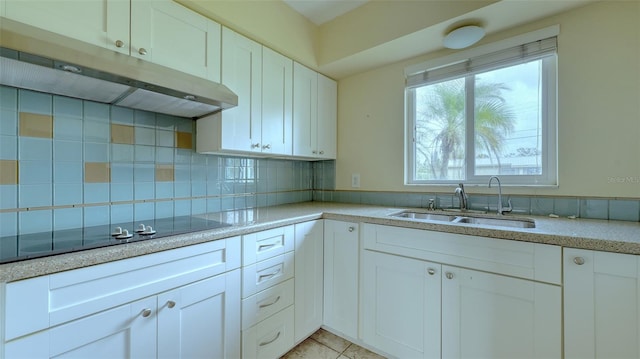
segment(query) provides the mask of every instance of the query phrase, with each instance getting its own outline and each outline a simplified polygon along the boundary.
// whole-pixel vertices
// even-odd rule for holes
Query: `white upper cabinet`
[[[170,0],[101,0],[79,1],[33,1],[7,0],[0,3],[0,7],[5,17],[65,36],[136,57],[213,81],[220,82],[220,25]]]
[[[332,80],[320,74],[297,63],[294,63],[294,85],[293,126],[294,132],[293,139],[293,156],[321,159],[335,159],[336,153],[337,84]]]
[[[318,73],[318,85],[317,130],[317,157],[325,159],[335,159],[337,154],[337,83],[333,80]]]
[[[262,84],[262,45],[247,38],[225,27],[222,32],[222,83],[238,95],[238,106],[224,111],[221,115],[220,129],[211,134],[215,136],[221,136],[219,150],[232,150],[250,152],[261,152]]]
[[[127,54],[129,53],[130,15],[130,0],[61,1],[35,1],[13,0],[1,0],[0,5],[0,14],[5,17],[59,34]]]
[[[170,0],[155,1],[131,0],[131,35],[130,52],[132,56],[216,82],[220,82],[220,70],[221,26],[217,23],[210,20]]]
[[[268,48],[263,47],[262,109],[261,142],[261,152],[266,153],[288,155],[292,155],[292,129],[293,73],[293,61],[290,59]]]
[[[238,106],[198,120],[197,125],[197,151],[203,153],[237,153],[264,156],[276,155],[281,156],[290,156],[292,152],[293,61],[284,56],[224,27],[222,38],[222,83],[238,95]]]
[[[565,359],[581,358],[640,358],[640,256],[568,248],[564,249],[564,337]]]

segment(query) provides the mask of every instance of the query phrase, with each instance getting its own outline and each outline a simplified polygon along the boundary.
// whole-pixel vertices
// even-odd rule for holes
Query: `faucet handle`
[[[508,203],[508,207],[502,207],[501,212],[503,213],[501,214],[508,213],[509,213],[513,211],[511,200],[509,197],[507,203]]]

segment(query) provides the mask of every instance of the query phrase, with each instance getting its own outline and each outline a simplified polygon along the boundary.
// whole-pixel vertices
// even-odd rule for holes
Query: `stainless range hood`
[[[105,103],[137,109],[196,119],[237,105],[238,101],[237,95],[230,91],[226,86],[159,65],[77,40],[65,37],[7,19],[3,18],[0,24],[0,84],[15,87]]]

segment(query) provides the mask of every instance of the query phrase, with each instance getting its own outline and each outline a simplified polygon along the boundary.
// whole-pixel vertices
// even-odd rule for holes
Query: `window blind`
[[[549,56],[555,55],[557,51],[557,38],[556,36],[531,42],[494,52],[476,56],[453,63],[413,74],[406,78],[406,84],[407,88],[413,88],[440,82],[451,79],[484,72],[528,62],[540,59]]]

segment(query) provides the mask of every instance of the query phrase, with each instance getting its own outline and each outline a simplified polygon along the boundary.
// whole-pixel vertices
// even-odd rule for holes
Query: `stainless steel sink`
[[[523,219],[494,218],[479,217],[457,217],[452,223],[463,223],[485,225],[498,226],[503,227],[526,228],[535,228],[535,223],[533,220]]]
[[[399,213],[391,214],[390,216],[420,221],[425,221],[448,222],[454,224],[472,224],[492,226],[516,228],[535,228],[535,221],[530,219],[516,218],[504,218],[462,215],[453,215],[437,213],[409,211],[404,211]]]
[[[457,216],[442,214],[415,212],[408,211],[395,214],[391,216],[412,219],[421,220],[440,221],[444,221],[449,222],[455,219]]]

